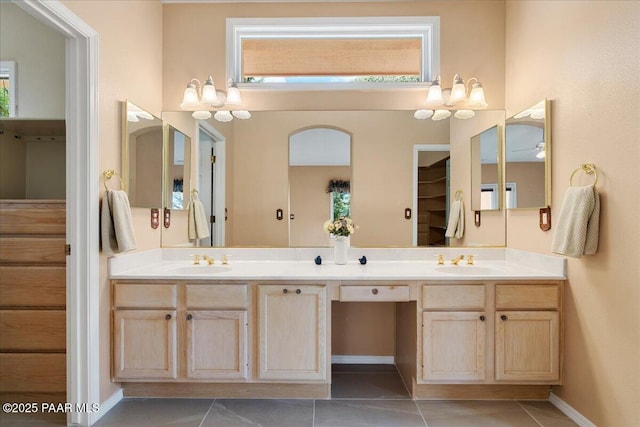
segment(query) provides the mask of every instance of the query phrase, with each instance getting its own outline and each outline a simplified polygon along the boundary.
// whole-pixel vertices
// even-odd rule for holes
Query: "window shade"
[[[380,75],[421,75],[421,38],[377,38],[355,39],[306,39],[243,39],[242,44],[242,76],[357,76]]]

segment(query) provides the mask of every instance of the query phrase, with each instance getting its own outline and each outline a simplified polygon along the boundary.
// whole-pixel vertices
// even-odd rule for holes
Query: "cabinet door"
[[[326,290],[324,286],[302,285],[259,285],[258,290],[258,328],[259,378],[274,380],[326,380]]]
[[[113,346],[114,356],[114,379],[176,379],[176,312],[171,310],[114,310]]]
[[[558,382],[560,378],[559,371],[559,349],[560,341],[558,312],[544,311],[539,312],[517,311],[497,311],[496,316],[496,380],[505,380]]]
[[[485,379],[486,321],[484,312],[423,312],[423,347],[422,351],[423,379],[427,381],[481,381]]]
[[[247,377],[247,311],[226,311],[204,310],[202,311],[188,311],[186,315],[186,341],[187,377],[197,379],[242,379]]]

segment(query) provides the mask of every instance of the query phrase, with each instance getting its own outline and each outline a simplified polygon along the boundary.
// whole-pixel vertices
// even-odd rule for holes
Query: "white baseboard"
[[[334,364],[395,364],[395,356],[382,356],[360,355],[331,355],[331,362]]]
[[[105,401],[100,404],[100,411],[95,414],[91,421],[94,423],[96,422],[112,409],[114,407],[123,399],[123,390],[124,389],[120,388],[109,397]]]
[[[598,427],[574,408],[559,397],[553,393],[550,393],[549,398],[549,402],[551,403],[581,427]]]

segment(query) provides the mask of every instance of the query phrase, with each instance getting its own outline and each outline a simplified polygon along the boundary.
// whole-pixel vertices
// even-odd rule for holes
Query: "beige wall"
[[[15,5],[8,2],[0,2],[0,61],[16,61],[17,85],[17,117],[27,118],[65,119],[65,38],[58,32],[43,24]]]
[[[568,283],[565,294],[565,341],[564,386],[552,388],[555,393],[598,426],[633,426],[640,420],[640,263],[640,223],[637,218],[640,207],[640,150],[640,88],[638,81],[640,66],[640,1],[508,1],[507,6],[507,46],[506,101],[509,116],[545,97],[552,101],[552,213],[558,214],[572,171],[584,162],[595,162],[600,176],[598,187],[601,197],[600,242],[597,254],[577,259],[568,258]],[[538,210],[510,211],[508,217],[508,247],[549,253],[554,228],[545,233],[538,229]],[[578,182],[584,185],[591,182],[591,177],[582,177]]]
[[[516,183],[517,201],[517,207],[526,207],[539,208],[545,206],[545,162],[510,162],[506,168],[506,182],[511,182]]]
[[[26,199],[65,199],[66,195],[66,169],[65,165],[66,145],[64,141],[30,141],[26,143],[26,161],[25,165],[26,179]]]
[[[332,321],[331,350],[334,355],[395,356],[395,303],[365,303],[361,302],[353,303],[332,301]]]
[[[326,221],[332,219],[330,210],[331,194],[326,191],[330,180],[351,181],[351,166],[289,166],[289,196],[290,212],[295,214],[295,219],[290,222],[290,246],[300,246],[304,247],[315,246],[327,246],[331,244],[329,236],[322,227]]]
[[[151,113],[159,117],[162,109],[162,4],[158,1],[92,1],[65,0],[61,2],[99,33],[99,168],[101,172],[106,169],[121,169],[121,131],[120,102],[128,99],[137,104],[145,106]],[[109,322],[110,296],[107,278],[107,266],[106,257],[100,256],[100,283],[95,285],[100,287],[100,346],[101,400],[111,396],[118,387],[110,383],[110,327]],[[160,229],[151,230],[148,209],[133,209],[134,223],[138,250],[160,247]]]
[[[165,4],[164,9],[164,109],[168,111],[176,110],[181,100],[185,85],[193,78],[203,79],[212,74],[217,87],[223,88],[226,80],[225,21],[226,17],[320,17],[345,16],[441,16],[441,73],[443,81],[450,82],[456,72],[466,78],[477,76],[482,82],[491,108],[504,108],[504,1],[435,1],[379,2],[282,3],[222,4]],[[415,109],[422,106],[426,95],[425,89],[398,90],[394,94],[371,91],[325,91],[277,93],[243,90],[242,96],[246,107],[251,110],[315,110],[332,109],[343,110],[368,108],[373,109]]]

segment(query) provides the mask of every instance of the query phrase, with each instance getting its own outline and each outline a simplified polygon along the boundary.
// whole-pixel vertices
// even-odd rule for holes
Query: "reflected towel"
[[[191,198],[188,208],[188,236],[190,240],[206,238],[210,236],[208,223],[203,204],[195,194]]]
[[[598,246],[600,205],[599,195],[594,185],[582,187],[570,187],[567,191],[559,214],[552,241],[551,252],[578,258],[584,255],[596,254]]]
[[[130,206],[127,193],[121,190],[107,190],[104,195],[102,203],[101,216],[101,231],[102,249],[108,256],[117,253],[124,252],[136,249],[136,243]]]
[[[460,239],[464,236],[464,204],[462,200],[455,200],[451,205],[449,215],[449,219],[446,231],[445,236],[450,238],[453,237]]]

